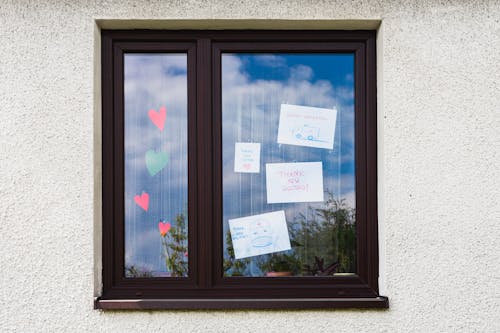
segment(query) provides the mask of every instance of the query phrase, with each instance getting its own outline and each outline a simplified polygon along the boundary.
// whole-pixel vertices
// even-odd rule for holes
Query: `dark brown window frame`
[[[95,300],[95,307],[101,309],[223,309],[246,308],[388,308],[388,299],[378,293],[377,151],[376,80],[375,31],[102,31],[102,158],[103,232],[102,261],[103,295]],[[221,52],[334,52],[355,54],[355,97],[357,272],[356,276],[279,278],[222,277],[222,247],[221,90]],[[123,277],[124,253],[124,187],[123,144],[124,140],[123,93],[123,54],[127,52],[185,52],[188,56],[188,200],[190,261],[188,278],[127,278]],[[199,167],[199,161],[212,161]]]

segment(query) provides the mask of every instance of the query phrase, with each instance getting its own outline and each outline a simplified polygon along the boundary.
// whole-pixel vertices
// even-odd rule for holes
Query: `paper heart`
[[[158,226],[159,230],[160,233],[163,238],[167,233],[168,233],[171,228],[171,224],[168,222],[159,222]]]
[[[168,163],[169,161],[169,157],[168,153],[164,152],[156,152],[152,150],[148,150],[146,153],[145,158],[146,166],[150,175],[153,176],[163,169]]]
[[[148,193],[144,192],[140,195],[142,196],[136,195],[135,194],[134,199],[137,205],[139,205],[142,209],[146,211],[148,210],[149,202],[149,197]]]
[[[243,164],[243,167],[247,170],[249,170],[251,168],[251,164],[250,163],[247,163]]]
[[[157,112],[153,109],[149,109],[148,115],[151,120],[155,126],[157,126],[160,130],[161,132],[164,128],[164,124],[166,119],[166,108],[164,107],[160,107],[159,111]]]

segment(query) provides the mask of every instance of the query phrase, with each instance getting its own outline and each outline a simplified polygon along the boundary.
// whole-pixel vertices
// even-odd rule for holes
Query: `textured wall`
[[[0,258],[1,279],[0,332],[38,332],[130,331],[215,332],[264,331],[373,332],[500,332],[500,259],[500,203],[500,1],[433,1],[343,0],[165,1],[41,1],[1,0],[0,7]],[[104,312],[93,310],[93,294],[96,289],[93,263],[99,263],[98,225],[94,227],[94,214],[98,214],[99,193],[93,189],[98,174],[94,134],[100,132],[94,100],[99,90],[95,79],[96,19],[269,19],[382,20],[378,40],[380,159],[381,292],[390,297],[391,307],[388,311],[342,311]],[[339,22],[341,27],[356,26],[373,27],[373,21]],[[109,26],[149,24],[103,21]]]

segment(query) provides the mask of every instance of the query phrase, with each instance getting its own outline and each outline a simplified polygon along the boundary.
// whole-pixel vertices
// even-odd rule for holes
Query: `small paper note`
[[[260,173],[260,143],[245,143],[235,142],[235,157],[234,172],[245,173]]]
[[[266,164],[266,179],[267,203],[313,202],[319,202],[324,201],[323,183],[322,162],[303,162],[299,163],[270,163]]]
[[[288,250],[291,248],[284,210],[273,212],[228,220],[235,256],[238,259],[265,254],[270,253]]]
[[[320,148],[333,149],[334,138],[336,122],[337,110],[295,105],[281,104],[277,143]]]

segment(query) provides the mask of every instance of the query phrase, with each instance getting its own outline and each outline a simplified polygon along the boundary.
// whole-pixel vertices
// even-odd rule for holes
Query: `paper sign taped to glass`
[[[331,109],[285,104],[281,104],[277,142],[281,144],[286,144],[329,149],[333,149],[337,111],[336,109]]]
[[[266,163],[266,181],[267,203],[282,203],[305,202],[320,202],[324,201],[322,162],[303,162],[299,163]]]
[[[233,219],[228,220],[232,242],[236,259],[238,259],[292,249],[291,248],[284,210]]]
[[[234,171],[238,173],[260,173],[260,143],[249,143],[235,142],[235,158]]]

